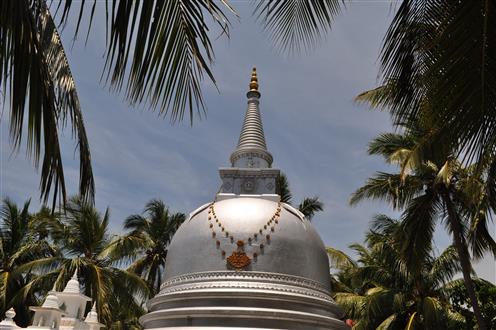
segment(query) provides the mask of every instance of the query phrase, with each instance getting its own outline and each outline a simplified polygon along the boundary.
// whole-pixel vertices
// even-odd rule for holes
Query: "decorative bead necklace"
[[[278,224],[281,210],[281,203],[278,202],[276,211],[261,228],[246,239],[235,239],[235,238],[216,215],[214,205],[215,205],[215,201],[209,206],[208,217],[209,226],[212,232],[212,238],[216,241],[216,246],[220,251],[221,257],[226,259],[228,267],[237,270],[237,271],[244,270],[251,264],[252,260],[256,261],[259,255],[265,250],[271,239],[270,232],[274,232],[277,224]],[[229,257],[226,258],[226,251],[220,248],[222,242],[218,239],[223,236],[230,239],[230,243],[236,245],[236,248]],[[245,251],[245,245],[256,246],[255,242],[260,242],[258,245],[258,252],[253,252],[250,258]],[[215,232],[217,228],[219,232]]]

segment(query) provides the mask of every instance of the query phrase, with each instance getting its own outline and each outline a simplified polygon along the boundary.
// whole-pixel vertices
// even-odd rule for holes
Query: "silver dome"
[[[148,302],[149,313],[140,319],[145,329],[209,329],[213,327],[221,329],[309,329],[346,329],[344,322],[340,320],[342,313],[330,296],[330,280],[328,260],[324,245],[311,224],[299,211],[283,203],[278,220],[273,232],[270,227],[263,229],[278,207],[277,195],[256,197],[252,196],[233,195],[228,198],[215,202],[215,214],[225,228],[223,232],[220,227],[213,227],[218,234],[213,238],[211,224],[217,224],[209,213],[210,203],[203,206],[191,214],[190,218],[179,228],[170,245],[166,265],[166,272],[160,293]],[[232,270],[225,259],[237,249],[236,240],[246,241],[261,229],[263,233],[269,232],[271,236],[268,242],[259,234],[258,239],[245,244],[244,251],[252,260],[251,264],[242,270]],[[260,242],[267,244],[260,253]],[[253,258],[255,252],[258,256]]]
[[[222,200],[214,203],[217,216],[224,226],[224,233],[218,228],[216,238],[212,237],[212,233],[209,224],[208,203],[195,212],[179,229],[175,235],[169,247],[164,281],[181,275],[199,272],[229,270],[225,259],[236,249],[236,240],[242,240],[248,243],[248,238],[264,227],[277,208],[278,203],[272,200],[243,196]],[[264,236],[258,235],[258,239],[246,244],[245,251],[248,256],[258,255],[246,270],[253,271],[277,273],[296,276],[312,280],[330,290],[330,280],[328,259],[324,245],[311,223],[302,216],[297,210],[286,204],[282,204],[282,208],[278,223],[272,232],[268,229],[264,231]],[[265,242],[265,231],[272,236],[263,249],[258,248],[260,244]],[[226,230],[234,238],[233,242],[225,234]],[[223,258],[222,249],[227,253]],[[217,247],[216,240],[221,242]]]

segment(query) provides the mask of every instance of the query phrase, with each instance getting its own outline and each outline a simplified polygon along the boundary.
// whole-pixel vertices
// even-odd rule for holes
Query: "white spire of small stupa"
[[[65,293],[78,293],[79,295],[80,291],[79,282],[77,276],[77,268],[76,268],[73,275],[67,284],[63,291]]]
[[[55,294],[55,291],[50,291],[47,296],[44,302],[41,307],[59,309],[59,303],[58,298]]]
[[[98,319],[98,315],[96,307],[96,301],[93,305],[91,310],[87,315],[84,322],[88,325],[89,325],[90,329],[99,329],[105,326],[99,322]]]
[[[93,305],[91,310],[87,315],[85,319],[85,322],[88,323],[98,323],[98,315],[96,309],[96,301]]]

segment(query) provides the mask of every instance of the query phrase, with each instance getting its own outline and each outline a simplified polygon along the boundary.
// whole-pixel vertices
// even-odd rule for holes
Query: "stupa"
[[[91,311],[84,317],[86,307],[91,298],[85,295],[80,292],[80,285],[77,276],[77,269],[62,292],[57,292],[55,286],[48,294],[41,306],[31,306],[30,310],[34,311],[32,324],[27,328],[31,330],[45,330],[49,329],[58,330],[98,330],[106,326],[98,322],[98,316],[94,304]],[[0,323],[0,330],[15,329],[21,329],[14,323],[15,311],[11,309],[7,311],[5,320]]]
[[[247,108],[237,147],[230,157],[231,168],[220,168],[221,187],[214,200],[196,209],[180,227],[170,243],[161,291],[147,303],[149,312],[140,319],[145,329],[246,329],[349,329],[341,319],[342,313],[331,297],[329,263],[324,244],[310,222],[298,210],[287,204],[281,202],[276,187],[279,170],[272,168],[273,157],[267,149],[259,106],[260,95],[257,74],[254,67],[247,95]]]

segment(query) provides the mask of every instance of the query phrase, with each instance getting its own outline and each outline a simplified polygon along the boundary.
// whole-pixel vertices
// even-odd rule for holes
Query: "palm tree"
[[[385,37],[381,57],[383,84],[394,81],[396,86],[389,101],[389,108],[396,121],[403,121],[418,116],[423,99],[427,96],[436,112],[434,114],[439,124],[439,136],[443,138],[449,137],[450,141],[466,152],[469,159],[474,156],[482,156],[493,149],[496,141],[496,132],[494,124],[496,120],[495,110],[496,100],[494,91],[496,82],[493,78],[496,73],[496,65],[492,60],[496,55],[496,29],[494,28],[496,19],[496,5],[491,1],[428,1],[414,0],[401,3]]]
[[[496,64],[493,60],[496,56],[496,3],[487,0],[457,1],[402,0],[396,7],[396,13],[385,35],[380,56],[381,85],[395,84],[395,88],[385,102],[396,122],[403,122],[418,116],[425,96],[431,99],[436,110],[434,114],[439,124],[439,132],[434,137],[445,140],[467,154],[467,159],[479,158],[494,148],[496,141],[496,79]],[[283,51],[292,52],[311,49],[330,30],[335,16],[339,14],[345,1],[334,0],[318,1],[280,0],[276,1],[258,1],[255,12],[266,29],[271,40]]]
[[[298,209],[307,219],[311,221],[315,213],[322,211],[324,206],[317,196],[312,197],[305,197],[302,202],[298,205]],[[277,192],[275,192],[281,196],[281,201],[291,205],[292,199],[292,194],[289,187],[289,181],[284,173],[280,173],[276,183],[277,188]]]
[[[53,208],[58,197],[65,202],[66,195],[65,182],[59,138],[59,129],[65,125],[68,118],[79,149],[80,169],[80,195],[92,200],[94,193],[94,183],[89,146],[75,84],[60,37],[44,0],[8,0],[0,2],[0,85],[4,92],[3,99],[9,96],[10,116],[10,135],[15,149],[19,148],[22,141],[23,130],[25,125],[28,131],[27,138],[27,150],[34,160],[37,167],[40,162],[40,156],[43,151],[40,186],[42,199],[46,202],[53,189]],[[28,117],[28,126],[24,121]]]
[[[401,242],[403,234],[401,222],[392,219],[384,215],[380,215],[375,218],[366,238],[366,246],[355,244],[349,245],[358,255],[358,261],[354,260],[343,252],[332,248],[328,249],[332,267],[339,271],[333,281],[336,302],[344,308],[347,317],[355,321],[353,329],[459,329],[463,326],[464,318],[453,310],[444,291],[447,284],[460,269],[456,250],[451,246],[434,258],[431,250],[417,262],[418,268],[411,269],[405,261],[401,249]]]
[[[44,240],[39,240],[36,236],[30,229],[32,221],[31,215],[29,212],[29,200],[20,208],[7,198],[3,200],[0,210],[1,223],[0,232],[0,312],[2,316],[11,307],[15,307],[16,315],[15,320],[17,324],[24,327],[29,324],[30,316],[28,306],[38,304],[37,295],[40,291],[38,290],[27,290],[26,294],[20,295],[19,293],[33,278],[35,274],[31,272],[22,272],[18,269],[28,263],[36,263],[41,259],[57,256],[57,251]]]
[[[73,77],[56,25],[45,0],[6,0],[0,2],[0,85],[10,106],[10,132],[14,148],[18,149],[21,143],[25,118],[29,118],[27,141],[28,152],[32,155],[37,166],[43,151],[41,178],[41,197],[45,202],[53,192],[53,209],[57,199],[66,202],[66,190],[59,139],[59,128],[65,126],[68,117],[79,148],[80,168],[79,195],[92,202],[94,195],[94,180],[92,172],[90,151],[81,109]],[[160,112],[171,117],[171,121],[182,120],[187,108],[192,121],[195,108],[199,116],[205,107],[200,85],[204,73],[215,84],[210,65],[214,57],[210,36],[211,24],[207,24],[205,12],[224,35],[229,35],[229,20],[222,9],[210,0],[180,1],[167,1],[153,0],[148,2],[106,1],[105,6],[108,30],[107,55],[104,72],[110,85],[117,90],[125,89],[125,94],[132,104],[147,101],[151,108],[160,108]],[[60,19],[59,26],[65,26],[74,3],[66,0]],[[81,1],[74,40],[76,39],[87,3]],[[97,1],[94,1],[89,14],[88,35],[92,23]],[[226,2],[222,1],[223,10],[233,10]],[[58,2],[57,13],[62,3]],[[109,9],[112,14],[109,20]]]
[[[129,230],[129,233],[114,240],[112,244],[111,253],[115,258],[119,258],[128,261],[132,261],[132,264],[128,267],[128,271],[132,272],[142,277],[146,282],[150,291],[150,298],[159,292],[162,279],[165,270],[165,264],[167,256],[168,246],[174,234],[179,227],[186,219],[186,215],[182,213],[171,213],[163,201],[154,199],[146,204],[143,215],[136,214],[130,216],[125,220],[124,229]]]
[[[496,285],[483,279],[478,279],[474,279],[474,284],[477,296],[481,304],[482,314],[490,330],[496,328]],[[452,305],[456,311],[465,316],[466,320],[466,329],[474,329],[476,324],[476,323],[471,306],[470,299],[467,295],[467,292],[463,280],[456,280],[448,283],[446,291]]]
[[[79,197],[72,197],[68,202],[62,214],[54,221],[47,221],[46,225],[50,234],[50,239],[58,245],[62,255],[55,257],[49,257],[19,266],[19,271],[32,271],[38,274],[26,287],[35,287],[44,282],[55,283],[56,290],[62,290],[73,273],[77,270],[78,278],[84,289],[84,293],[95,301],[101,322],[110,327],[115,322],[120,309],[139,310],[142,302],[148,295],[148,290],[145,283],[135,274],[115,267],[118,262],[109,253],[111,240],[108,233],[109,209],[102,215],[88,202]]]
[[[496,244],[487,230],[487,220],[494,209],[493,180],[486,181],[488,168],[479,164],[463,167],[449,152],[424,139],[426,135],[425,130],[429,128],[428,120],[410,121],[402,126],[404,134],[383,134],[369,144],[369,154],[383,156],[388,162],[400,164],[400,173],[388,173],[380,172],[371,178],[351,196],[351,204],[354,205],[364,199],[380,199],[391,203],[393,208],[403,210],[402,219],[403,230],[407,233],[402,249],[408,266],[414,269],[420,267],[416,262],[426,257],[431,249],[435,226],[438,221],[444,222],[453,239],[453,243],[458,253],[467,290],[480,328],[485,329],[470,276],[471,266],[468,245],[472,246],[475,257],[479,257],[486,251],[496,252]],[[471,227],[468,241],[467,226]]]

